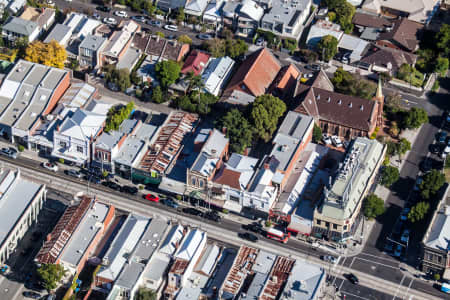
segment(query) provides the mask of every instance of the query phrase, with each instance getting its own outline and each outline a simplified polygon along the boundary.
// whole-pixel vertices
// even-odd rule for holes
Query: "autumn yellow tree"
[[[53,67],[60,68],[64,68],[64,63],[67,58],[67,54],[65,49],[59,43],[53,40],[49,43],[45,43],[38,41],[33,42],[28,45],[25,51],[25,59],[29,61],[42,64]]]

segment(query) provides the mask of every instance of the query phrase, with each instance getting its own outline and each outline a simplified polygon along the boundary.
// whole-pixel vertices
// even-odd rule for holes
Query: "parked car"
[[[395,257],[399,257],[401,256],[403,247],[402,246],[398,244],[396,248],[395,247],[394,255]]]
[[[410,233],[408,229],[405,229],[401,237],[401,241],[405,243],[408,243],[409,241],[409,237]]]
[[[77,178],[81,178],[82,176],[82,174],[77,170],[73,169],[69,169],[64,171],[66,175],[67,175]]]
[[[244,233],[238,233],[238,237],[241,237],[239,238],[244,239],[252,242],[256,242],[258,241],[258,237],[251,233],[246,232]]]
[[[169,40],[173,40],[177,38],[176,35],[172,34],[170,34],[166,36],[166,39]]]
[[[255,43],[256,46],[263,46],[264,44],[264,39],[261,37],[257,39]]]
[[[175,25],[170,25],[168,24],[164,26],[164,29],[171,31],[176,31],[174,32],[178,31],[178,27]]]
[[[332,142],[335,147],[343,147],[343,143],[342,142],[338,136],[332,136],[331,139]]]
[[[436,154],[440,152],[441,150],[441,146],[438,144],[430,144],[429,149],[430,152],[434,154]]]
[[[426,158],[419,164],[419,166],[420,170],[425,173],[430,171],[432,168],[432,161],[430,159]]]
[[[18,151],[14,148],[10,147],[11,148],[3,148],[0,150],[0,154],[4,155],[10,158],[15,159],[17,158]]]
[[[96,10],[106,12],[110,12],[111,10],[111,8],[107,6],[98,6],[97,5]]]
[[[305,68],[315,71],[320,71],[321,67],[320,65],[316,64],[312,64],[310,65],[306,65]]]
[[[42,162],[42,167],[43,167],[51,171],[56,172],[58,171],[58,166],[55,164],[48,162],[44,162],[43,164]]]
[[[203,216],[204,218],[215,222],[219,222],[221,221],[221,217],[219,216],[217,212],[213,211],[209,211],[203,214]]]
[[[346,53],[342,55],[341,62],[347,64],[350,62],[350,53]]]
[[[160,198],[156,195],[154,195],[150,193],[148,194],[147,194],[143,197],[147,200],[153,202],[159,202]]]
[[[175,201],[172,199],[168,198],[164,198],[160,200],[161,203],[172,208],[176,208],[175,209],[179,207],[179,204]]]
[[[359,278],[358,280],[357,276],[352,273],[349,273],[347,276],[347,278],[350,282],[354,284],[358,284],[359,282]]]
[[[114,14],[119,17],[126,18],[128,17],[127,13],[125,11],[121,10],[122,11],[115,11]]]
[[[337,259],[333,256],[329,255],[324,255],[326,256],[321,256],[321,259],[326,262],[330,262],[331,264],[335,264],[337,263]]]
[[[311,78],[315,75],[312,73],[305,73],[301,76],[303,76],[303,78]]]
[[[446,146],[444,150],[443,150],[441,154],[441,158],[445,158],[450,152],[450,146]]]
[[[250,224],[246,224],[242,225],[242,228],[245,230],[251,231],[255,233],[261,234],[263,230],[262,227],[262,225],[258,223],[254,223]]]
[[[410,208],[406,207],[402,210],[400,217],[400,220],[405,221],[406,221],[408,217],[408,213],[410,212]]]
[[[101,182],[101,181],[100,177],[96,176],[92,174],[88,174],[83,177],[83,179],[85,179],[87,181],[91,182],[95,184],[100,184]]]
[[[196,216],[202,216],[203,213],[199,210],[194,208],[188,207],[184,208],[183,207],[182,212],[183,212],[187,214],[193,215]]]
[[[94,12],[96,13],[93,13],[92,17],[97,20],[100,20],[101,18],[101,17],[98,13]]]
[[[29,291],[24,291],[23,294],[24,297],[35,299],[40,299],[41,297],[42,296],[38,293]]]
[[[146,18],[147,17],[138,15],[136,16],[132,16],[131,19],[137,22],[141,22],[144,23],[146,22]]]
[[[331,145],[332,143],[331,139],[327,134],[323,134],[322,137],[322,141],[327,145]]]
[[[103,185],[116,191],[120,191],[121,190],[121,186],[118,184],[114,182],[110,181],[105,181],[101,183],[103,184],[101,185]]]
[[[197,38],[201,40],[211,40],[215,38],[212,35],[208,34],[200,34],[196,36],[198,37]]]
[[[111,17],[105,17],[103,20],[104,23],[108,25],[117,25],[117,20]]]
[[[122,186],[121,191],[122,192],[133,195],[136,195],[138,192],[138,188],[134,186],[124,185],[126,186]]]
[[[147,24],[157,27],[161,27],[162,25],[162,23],[160,21],[156,20],[151,20],[146,22],[149,23]]]
[[[423,178],[420,176],[419,175],[416,179],[416,180],[413,190],[415,191],[419,191],[421,183],[423,182]]]
[[[447,136],[447,132],[445,131],[440,131],[438,134],[438,138],[437,138],[439,143],[445,143]]]

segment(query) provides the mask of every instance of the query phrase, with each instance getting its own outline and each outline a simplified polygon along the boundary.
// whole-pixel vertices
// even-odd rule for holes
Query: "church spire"
[[[382,91],[382,81],[380,75],[378,79],[378,84],[375,97],[376,100],[380,100],[384,98]]]

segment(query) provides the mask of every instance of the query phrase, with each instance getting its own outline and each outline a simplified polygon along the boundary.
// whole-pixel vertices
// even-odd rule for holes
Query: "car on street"
[[[238,237],[242,239],[247,240],[252,242],[256,242],[258,241],[258,237],[255,235],[251,233],[246,232],[244,233],[238,233]]]
[[[446,146],[444,150],[443,150],[441,154],[441,158],[446,158],[446,157],[450,152],[450,146]]]
[[[69,176],[77,178],[81,178],[82,176],[82,175],[78,170],[72,169],[67,169],[69,170],[65,170],[64,173]]]
[[[343,144],[341,140],[338,136],[333,136],[332,135],[331,140],[334,146],[339,148],[344,146],[343,145]]]
[[[322,141],[327,145],[331,145],[332,143],[331,138],[326,134],[322,134]]]
[[[429,149],[429,151],[433,154],[438,154],[441,150],[441,146],[438,144],[430,144]]]
[[[94,12],[96,13],[93,13],[92,17],[97,20],[100,20],[101,18],[101,17],[98,13]]]
[[[87,181],[91,182],[95,184],[100,184],[101,182],[101,181],[100,177],[96,176],[92,174],[88,174],[83,177],[83,179],[85,179]]]
[[[399,257],[401,256],[403,247],[402,246],[398,244],[395,249],[394,254],[395,257]]]
[[[110,12],[111,10],[111,8],[107,6],[98,6],[97,5],[96,10],[104,12]]]
[[[45,297],[41,299],[45,300],[56,300],[56,296],[53,294],[49,294],[45,296],[43,296]]]
[[[308,69],[315,71],[320,71],[321,67],[320,65],[316,64],[312,64],[310,65],[306,65],[305,68]]]
[[[440,131],[438,134],[437,139],[439,143],[445,143],[447,136],[447,132],[445,131]]]
[[[408,217],[408,213],[410,212],[410,208],[409,207],[405,207],[402,211],[400,215],[400,220],[405,221],[406,221]]]
[[[324,261],[326,262],[330,262],[331,264],[335,264],[337,263],[337,259],[333,256],[329,255],[327,255],[319,257]]]
[[[178,31],[178,26],[174,25],[173,25],[168,24],[164,26],[164,29],[171,31],[175,31],[174,32]]]
[[[111,17],[105,17],[103,20],[104,23],[108,25],[117,25],[117,20]]]
[[[145,16],[137,15],[135,16],[131,16],[131,19],[137,22],[145,23],[146,22],[146,18]]]
[[[352,273],[348,273],[350,274],[347,274],[347,279],[353,284],[358,284],[359,282],[359,280],[357,276]]]
[[[127,185],[123,185],[125,186],[122,186],[121,191],[122,192],[133,195],[136,195],[138,192],[138,188],[134,186]]]
[[[303,78],[311,78],[315,75],[312,73],[305,73],[301,76],[303,76]]]
[[[194,208],[188,207],[186,207],[182,209],[182,212],[188,214],[196,216],[202,216],[203,213],[199,210]]]
[[[348,64],[350,60],[350,54],[352,53],[346,53],[342,55],[341,62],[347,64]]]
[[[23,294],[24,297],[35,299],[39,299],[41,298],[41,294],[34,292],[28,291],[24,291]]]
[[[167,41],[168,40],[172,40],[176,39],[176,35],[172,34],[170,34],[166,36]]]
[[[255,43],[256,46],[263,46],[264,44],[264,39],[261,37],[257,39]]]
[[[112,189],[116,191],[120,191],[121,190],[121,186],[118,184],[112,181],[106,181],[102,182],[102,186],[103,184],[104,186]]]
[[[212,35],[208,34],[200,34],[196,36],[198,37],[197,38],[201,40],[211,40],[215,38]]]
[[[0,154],[1,154],[10,158],[15,159],[17,158],[18,151],[14,148],[10,147],[11,148],[3,148],[0,150]]]
[[[146,22],[148,23],[147,24],[157,27],[161,27],[162,25],[161,21],[155,20],[150,20]]]
[[[153,202],[159,202],[160,198],[156,195],[154,195],[150,193],[148,194],[147,194],[143,197],[147,200]]]
[[[164,198],[159,201],[162,203],[162,204],[172,208],[176,208],[175,209],[179,207],[179,204],[177,202],[170,198]]]
[[[220,222],[221,220],[220,214],[219,216],[218,213],[214,211],[209,211],[205,213],[204,212],[203,217],[206,219],[216,222]]]
[[[255,223],[247,224],[243,224],[241,227],[245,230],[247,230],[256,233],[261,234],[263,230],[261,224],[257,223],[253,222]]]
[[[420,170],[425,173],[430,171],[432,168],[432,161],[430,159],[426,158],[419,164],[419,166]]]
[[[119,11],[115,11],[114,14],[119,17],[123,18],[127,18],[128,16],[128,15],[125,11],[121,10]]]
[[[43,164],[42,162],[42,167],[46,169],[51,171],[56,172],[58,171],[58,166],[55,164],[48,162],[44,162]]]
[[[405,229],[401,237],[401,241],[405,243],[408,243],[409,241],[409,237],[410,233],[408,229]]]

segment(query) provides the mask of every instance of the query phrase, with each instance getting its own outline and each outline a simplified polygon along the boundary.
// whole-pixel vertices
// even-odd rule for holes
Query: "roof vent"
[[[327,99],[328,104],[330,101],[331,103],[331,98],[329,96]]]
[[[321,99],[320,98],[320,94],[317,95],[317,100]]]
[[[338,102],[338,105],[340,105],[342,104],[342,100],[340,100],[342,99],[338,100],[337,104]]]
[[[349,108],[352,108],[352,102],[349,103]]]
[[[364,107],[362,104],[360,107],[361,112],[362,110],[363,112]]]

